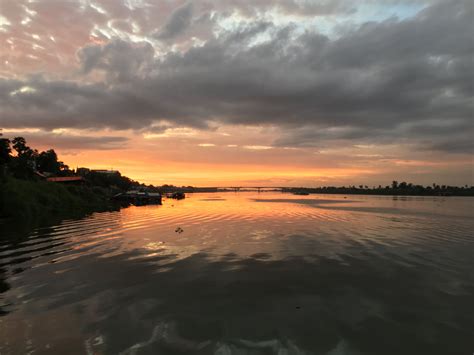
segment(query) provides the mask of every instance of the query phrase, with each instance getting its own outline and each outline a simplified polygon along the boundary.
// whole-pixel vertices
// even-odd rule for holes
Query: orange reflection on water
[[[416,231],[426,224],[426,228],[433,228],[434,224],[440,224],[430,235],[443,232],[443,218],[447,218],[455,211],[457,217],[469,218],[470,206],[454,209],[455,205],[470,203],[468,199],[424,198],[409,198],[382,196],[364,196],[322,195],[299,196],[278,192],[229,192],[225,193],[189,194],[185,200],[164,199],[163,206],[145,206],[124,208],[119,212],[98,213],[84,220],[65,223],[46,232],[68,237],[70,241],[68,248],[57,260],[71,260],[82,253],[93,251],[106,257],[132,251],[138,251],[132,258],[152,258],[162,255],[171,255],[179,260],[201,252],[217,255],[232,253],[242,258],[261,253],[267,258],[278,259],[294,255],[303,255],[317,253],[333,256],[355,246],[370,249],[378,245],[403,244],[407,245],[419,241],[419,235]],[[416,232],[407,234],[406,229]]]
[[[255,193],[251,192],[229,193],[212,194],[188,194],[186,199],[179,201],[165,198],[163,206],[131,207],[120,212],[120,222],[126,247],[147,250],[145,254],[152,252],[170,253],[184,257],[201,252],[220,254],[233,253],[244,257],[259,253],[264,253],[273,258],[280,258],[294,254],[298,255],[307,253],[316,248],[329,254],[335,255],[348,247],[356,245],[370,247],[377,244],[396,243],[409,243],[418,238],[417,234],[402,233],[403,231],[439,215],[449,215],[450,203],[461,203],[458,201],[438,199],[434,204],[432,198],[412,198],[404,199],[385,196],[361,196],[321,195],[299,196],[274,192]]]

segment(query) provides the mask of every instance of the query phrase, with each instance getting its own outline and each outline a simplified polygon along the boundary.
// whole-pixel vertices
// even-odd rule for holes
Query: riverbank
[[[6,180],[0,183],[0,218],[5,219],[21,220],[24,224],[56,216],[69,216],[108,210],[116,208],[115,204],[110,201],[111,192],[107,189],[99,187],[79,186],[67,186],[51,182],[22,180],[11,177],[8,177]]]

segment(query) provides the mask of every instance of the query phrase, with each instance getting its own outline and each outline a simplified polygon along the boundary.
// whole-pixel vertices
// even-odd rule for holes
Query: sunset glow
[[[471,184],[473,180],[473,88],[472,5],[467,1],[322,1],[260,1],[255,3],[220,1],[35,1],[1,1],[0,8],[0,125],[6,138],[24,136],[32,147],[39,149],[53,148],[69,167],[113,168],[132,178],[146,183],[206,186],[259,186],[386,185],[395,179],[424,184]]]

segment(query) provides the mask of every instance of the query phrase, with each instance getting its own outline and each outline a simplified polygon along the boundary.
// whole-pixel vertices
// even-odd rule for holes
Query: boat
[[[180,200],[185,198],[185,193],[181,192],[175,192],[167,194],[167,198],[170,198]]]
[[[308,192],[300,191],[296,191],[298,192],[293,192],[294,195],[302,195],[306,196],[310,194]]]
[[[131,204],[138,206],[152,204],[157,204],[162,205],[162,196],[160,193],[156,193],[144,192],[132,190],[133,191],[128,191],[124,193],[120,193],[111,198],[116,201]]]

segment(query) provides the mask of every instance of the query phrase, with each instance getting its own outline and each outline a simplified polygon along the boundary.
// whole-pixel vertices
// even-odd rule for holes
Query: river
[[[448,197],[409,197],[322,195],[299,196],[274,192],[229,192],[217,194],[188,194],[185,200],[165,200],[162,206],[129,207],[115,212],[96,213],[78,220],[69,220],[25,232],[20,226],[1,225],[0,252],[0,354],[328,354],[473,354],[474,347],[474,198]]]

